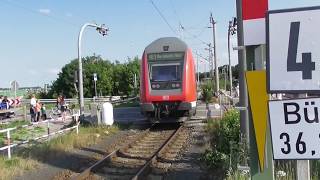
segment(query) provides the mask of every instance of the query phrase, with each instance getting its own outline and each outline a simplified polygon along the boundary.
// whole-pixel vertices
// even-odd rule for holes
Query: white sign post
[[[96,86],[97,78],[97,73],[94,73],[93,76],[94,83],[95,93],[95,97],[97,97],[97,90]]]
[[[13,104],[15,108],[16,105],[16,101],[17,93],[17,89],[19,89],[19,85],[17,81],[13,80],[15,81],[13,81],[10,83],[11,87],[11,90],[14,91],[14,97]]]
[[[283,92],[294,93],[303,93],[315,91],[320,91],[320,43],[319,28],[318,28],[320,20],[320,7],[311,7],[307,8],[303,8],[284,10],[279,10],[269,11],[267,18],[267,33],[268,55],[267,60],[268,84],[268,92],[271,93]]]

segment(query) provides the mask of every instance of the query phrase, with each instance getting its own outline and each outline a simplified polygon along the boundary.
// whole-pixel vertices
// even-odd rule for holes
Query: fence
[[[38,122],[33,123],[28,125],[24,125],[19,127],[9,128],[1,130],[0,129],[0,133],[6,133],[6,146],[0,148],[0,151],[4,151],[7,150],[7,155],[10,160],[11,158],[11,148],[15,147],[16,146],[20,146],[20,145],[29,143],[30,141],[34,141],[39,140],[44,138],[48,138],[49,140],[50,136],[52,136],[57,134],[61,134],[67,131],[69,131],[73,129],[77,129],[76,130],[77,135],[79,132],[79,123],[80,125],[79,119],[80,113],[78,112],[77,114],[73,114],[72,117],[75,119],[76,125],[75,125],[71,127],[59,130],[54,132],[50,132],[50,122],[52,121],[56,121],[53,119],[49,119],[44,121]],[[42,123],[47,123],[47,134],[37,137],[30,139],[17,143],[11,143],[11,132],[17,129],[29,127],[32,127],[39,124],[44,124]]]
[[[126,96],[104,96],[106,97],[102,97],[84,98],[85,103],[86,102],[113,102],[122,101],[130,98]],[[47,103],[56,103],[56,99],[39,99],[40,102]],[[78,103],[79,101],[79,99],[75,98],[68,98],[70,99],[65,99],[65,102],[68,103]],[[30,103],[30,99],[23,99],[22,102],[23,104],[27,104]]]
[[[117,96],[107,96],[105,97],[99,97],[89,98],[85,98],[85,102],[90,103],[99,103],[101,104],[105,102],[110,102],[115,105],[123,103],[137,99],[137,97]],[[12,112],[11,114],[14,115],[15,118],[22,118],[26,120],[29,113],[28,103],[29,104],[30,103],[30,99],[23,99],[21,105],[17,107],[6,110]],[[49,104],[55,104],[57,100],[53,99],[40,99],[38,100],[42,103]],[[78,99],[65,99],[66,103],[69,104],[76,104],[78,103]],[[1,116],[0,117],[1,123],[6,123],[6,119],[7,121],[8,119],[5,114]],[[48,110],[49,110],[53,108],[49,108]],[[0,113],[1,115],[1,110]]]

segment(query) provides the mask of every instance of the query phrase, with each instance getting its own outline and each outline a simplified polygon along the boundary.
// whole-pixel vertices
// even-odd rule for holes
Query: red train
[[[194,59],[193,60],[192,52],[185,42],[175,37],[164,37],[154,41],[145,48],[142,58],[141,66],[140,85],[140,104],[142,113],[149,117],[161,122],[168,118],[163,117],[175,117],[190,116],[195,113],[196,107],[197,96]]]

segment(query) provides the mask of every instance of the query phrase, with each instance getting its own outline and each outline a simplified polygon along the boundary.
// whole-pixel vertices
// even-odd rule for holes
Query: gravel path
[[[168,180],[175,180],[179,179],[186,180],[204,180],[208,178],[206,171],[202,166],[199,160],[201,154],[205,151],[208,138],[204,130],[205,123],[203,123],[200,121],[196,121],[192,122],[186,122],[187,126],[191,129],[191,134],[188,141],[189,143],[176,159],[176,161],[172,163],[171,167],[167,173],[163,177],[163,179]]]

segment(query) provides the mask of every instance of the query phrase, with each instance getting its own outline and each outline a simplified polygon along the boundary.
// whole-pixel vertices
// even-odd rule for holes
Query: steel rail
[[[143,175],[144,176],[149,172],[151,167],[150,166],[152,163],[153,161],[154,163],[159,155],[159,154],[163,153],[163,152],[168,146],[175,138],[183,128],[183,125],[180,125],[172,134],[162,145],[154,154],[136,174],[132,179],[133,180],[138,180],[143,179]]]
[[[104,157],[88,168],[87,168],[79,174],[75,174],[69,179],[74,180],[79,180],[86,179],[94,169],[98,168],[102,163],[109,159],[114,155],[118,153],[125,147],[130,147],[130,146],[136,142],[141,138],[144,137],[148,132],[149,134],[151,127],[140,134],[132,140],[121,147],[115,150]]]

